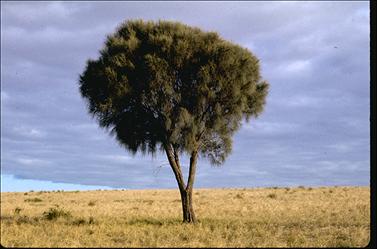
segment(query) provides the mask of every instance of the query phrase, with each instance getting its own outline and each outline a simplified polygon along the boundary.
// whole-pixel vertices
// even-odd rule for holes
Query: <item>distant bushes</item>
[[[115,200],[112,202],[125,202],[125,200]]]
[[[36,224],[39,220],[39,218],[37,217],[29,217],[25,215],[20,215],[15,218],[15,221],[17,225],[26,224]]]
[[[63,217],[66,218],[71,217],[71,213],[69,211],[65,211],[65,210],[58,207],[54,207],[52,208],[51,208],[47,211],[43,212],[42,216],[43,216],[44,219],[51,220],[55,220],[59,218],[59,217]]]
[[[79,225],[94,224],[95,222],[94,218],[91,215],[88,219],[81,217],[74,218],[71,214],[70,212],[58,207],[54,207],[43,213],[43,218],[51,221],[56,220],[59,218],[63,218],[67,219],[68,224],[75,225]]]
[[[14,216],[10,219],[13,220],[17,225],[24,224],[36,224],[36,222],[38,222],[42,220],[53,221],[60,219],[58,218],[62,218],[64,219],[66,224],[71,225],[88,225],[95,224],[97,223],[93,217],[91,216],[87,218],[79,217],[74,217],[70,212],[63,209],[58,206],[50,208],[48,210],[42,213],[42,217],[29,217],[25,215],[19,215],[22,210],[21,208],[17,207],[13,210],[14,214]]]
[[[93,217],[92,216],[87,219],[81,217],[79,218],[73,219],[70,223],[70,224],[75,225],[86,225],[95,224],[95,221]]]
[[[51,192],[49,191],[39,191],[38,194],[49,193]]]
[[[39,198],[29,198],[24,200],[26,202],[42,202],[43,200]]]
[[[17,215],[19,215],[22,209],[18,207],[17,206],[14,210],[14,214]]]
[[[17,207],[13,210],[14,214],[14,217],[10,219],[13,220],[17,225],[26,224],[35,224],[39,219],[38,217],[34,217],[34,218],[26,216],[27,215],[22,215],[20,214],[23,209],[19,207]]]

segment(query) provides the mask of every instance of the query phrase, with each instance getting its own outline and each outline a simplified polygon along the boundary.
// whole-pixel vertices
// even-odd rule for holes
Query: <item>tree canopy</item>
[[[101,127],[109,129],[116,137],[120,144],[130,151],[154,152],[159,148],[164,149],[166,145],[171,145],[175,152],[192,154],[195,150],[215,164],[221,164],[232,150],[232,136],[239,128],[243,118],[257,117],[263,110],[268,89],[268,83],[262,80],[260,75],[259,60],[247,49],[223,39],[215,32],[205,32],[198,28],[185,25],[177,22],[163,21],[154,22],[150,21],[133,20],[122,23],[113,34],[108,36],[98,59],[87,61],[86,68],[79,80],[81,94],[87,100],[89,112],[97,119]]]

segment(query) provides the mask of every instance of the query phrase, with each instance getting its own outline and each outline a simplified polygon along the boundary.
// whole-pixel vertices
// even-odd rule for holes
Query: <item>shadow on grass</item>
[[[196,223],[184,223],[181,218],[170,218],[166,219],[150,218],[135,218],[127,221],[126,222],[127,225],[144,225],[159,226],[180,225],[199,225],[203,226],[212,225],[228,225],[233,223],[235,223],[230,220],[219,219],[209,218],[198,219]]]
[[[154,226],[173,225],[178,225],[182,223],[182,220],[180,219],[169,218],[169,219],[146,218],[135,218],[126,222],[126,224],[131,225],[150,225]]]

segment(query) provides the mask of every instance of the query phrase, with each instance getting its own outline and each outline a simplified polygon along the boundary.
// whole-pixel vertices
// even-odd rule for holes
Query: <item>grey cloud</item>
[[[234,138],[233,153],[222,167],[213,167],[204,159],[199,160],[196,187],[237,187],[283,185],[328,185],[369,184],[369,3],[343,2],[304,3],[292,2],[33,2],[2,2],[2,58],[1,119],[2,150],[1,167],[3,173],[26,179],[38,179],[59,182],[134,188],[166,188],[176,187],[175,180],[163,153],[159,153],[153,158],[139,154],[133,156],[127,152],[87,114],[85,103],[79,95],[77,81],[87,59],[96,57],[107,35],[126,19],[139,18],[150,20],[165,19],[181,21],[211,31],[217,31],[225,38],[247,47],[260,59],[263,77],[269,81],[271,86],[265,111],[258,119],[244,125]],[[182,160],[186,175],[188,160],[186,155]]]

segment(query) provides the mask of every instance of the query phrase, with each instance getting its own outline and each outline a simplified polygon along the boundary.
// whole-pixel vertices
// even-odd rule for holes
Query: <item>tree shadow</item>
[[[150,225],[154,226],[173,225],[177,225],[182,223],[182,220],[177,218],[171,218],[165,219],[167,218],[162,219],[148,218],[135,218],[126,222],[126,224],[131,225]]]

